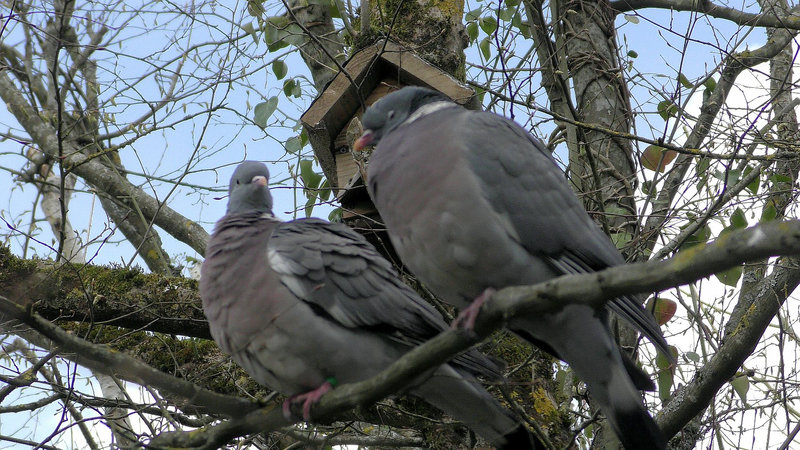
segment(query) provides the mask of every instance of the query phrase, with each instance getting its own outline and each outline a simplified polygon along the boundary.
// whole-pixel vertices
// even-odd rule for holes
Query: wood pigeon
[[[353,146],[356,151],[368,145],[378,145],[368,162],[367,187],[403,263],[438,296],[457,307],[475,312],[494,289],[539,283],[561,275],[595,271],[625,263],[616,247],[591,219],[569,187],[562,173],[542,143],[513,121],[492,113],[466,110],[439,92],[419,87],[407,87],[383,97],[366,111],[361,120],[365,131]],[[643,404],[638,389],[654,388],[648,377],[621,353],[609,330],[607,310],[569,304],[556,314],[515,317],[509,323],[509,329],[565,360],[589,387],[626,449],[664,449],[665,440]],[[607,306],[646,335],[659,350],[669,355],[668,346],[654,318],[634,296],[614,299]]]
[[[291,402],[302,403],[303,418],[309,420],[311,406],[337,384],[351,383],[372,377],[417,345],[447,329],[447,324],[437,311],[400,280],[389,263],[360,235],[346,226],[317,219],[305,219],[282,222],[272,214],[272,199],[267,186],[269,174],[265,164],[247,160],[236,168],[230,182],[227,212],[217,223],[208,243],[206,257],[202,266],[199,290],[212,335],[222,350],[227,353],[258,382],[290,397],[284,404],[284,414],[290,414]],[[494,362],[473,349],[412,381],[407,391],[425,400],[463,422],[494,445],[503,448],[539,448],[540,444],[479,383],[474,375],[482,375],[494,379],[502,379],[501,368]]]

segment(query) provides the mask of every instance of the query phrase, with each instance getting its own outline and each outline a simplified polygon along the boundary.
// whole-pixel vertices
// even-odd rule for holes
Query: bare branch
[[[654,8],[678,11],[691,11],[705,14],[711,17],[727,20],[742,26],[783,28],[787,29],[800,30],[800,16],[780,16],[776,14],[755,14],[716,4],[709,0],[616,0],[609,2],[610,7],[618,13],[622,13],[649,8]],[[800,8],[796,7],[790,11],[795,12],[800,11]]]

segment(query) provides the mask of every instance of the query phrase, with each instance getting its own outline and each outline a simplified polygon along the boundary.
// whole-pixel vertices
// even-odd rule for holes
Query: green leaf
[[[465,17],[465,21],[475,21],[479,19],[482,12],[483,8],[477,8],[475,9],[470,11],[466,13]]]
[[[659,396],[662,401],[668,400],[671,396],[671,391],[674,381],[674,368],[670,359],[666,356],[659,352],[656,356],[655,362],[658,368],[657,377]],[[673,358],[677,357],[677,349],[673,346],[669,346],[670,354],[671,352]]]
[[[497,28],[497,20],[491,16],[486,16],[488,17],[483,17],[479,19],[479,24],[482,30],[488,35],[493,35],[493,34]]]
[[[327,201],[330,197],[332,190],[330,187],[329,179],[325,179],[321,185],[320,187],[319,196],[321,200],[323,200]]]
[[[665,120],[667,120],[671,117],[675,117],[679,109],[675,103],[670,100],[663,100],[657,105],[657,110],[660,116]]]
[[[625,232],[618,232],[612,233],[610,237],[615,246],[619,249],[623,249],[631,240],[633,236],[629,233]]]
[[[633,15],[625,14],[624,16],[627,21],[633,24],[637,24],[639,23],[639,19],[637,16]]]
[[[314,207],[316,203],[316,193],[313,195],[308,197],[306,202],[304,206],[304,212],[306,217],[311,217],[312,212]]]
[[[288,98],[291,96],[294,90],[295,86],[296,83],[294,79],[291,78],[284,81],[283,88],[284,95]]]
[[[745,214],[741,208],[737,208],[731,216],[730,221],[731,226],[735,229],[742,229],[747,227],[748,223]]]
[[[747,191],[754,195],[757,195],[760,185],[760,177],[756,177],[746,188]],[[744,168],[743,172],[743,176],[747,177],[754,169],[749,165]]]
[[[322,176],[313,170],[313,161],[309,159],[300,160],[300,177],[304,185],[304,192],[307,197],[307,200],[304,209],[306,217],[310,217],[313,211],[314,205],[316,204],[319,191],[315,188],[319,186]]]
[[[300,134],[302,147],[308,144],[309,140],[309,138],[305,128],[303,128]]]
[[[696,363],[699,363],[700,359],[700,355],[694,352],[686,352],[685,354],[684,352],[684,357],[689,361]]]
[[[791,183],[793,179],[789,176],[777,173],[775,173],[769,177],[769,179],[772,183],[776,184],[787,183]]]
[[[737,376],[730,381],[730,383],[734,390],[742,401],[746,403],[747,395],[749,388],[749,378],[745,375]]]
[[[720,272],[716,273],[715,276],[719,281],[728,286],[732,287],[736,287],[740,278],[742,274],[742,266],[737,266],[730,269]]]
[[[330,212],[328,218],[329,221],[335,223],[341,223],[342,221],[342,209],[341,207],[337,207]]]
[[[710,166],[710,159],[706,157],[698,157],[695,169],[697,176],[706,176],[706,172],[707,172]]]
[[[256,44],[258,44],[258,36],[257,36],[255,28],[252,22],[248,22],[248,23],[243,24],[242,29],[250,35]]]
[[[265,43],[268,45],[272,45],[278,42],[280,38],[279,33],[280,31],[289,25],[289,19],[284,16],[273,16],[267,18],[265,25],[266,25],[265,34]]]
[[[305,42],[305,37],[303,33],[303,29],[296,23],[292,23],[284,16],[274,16],[268,18],[266,22],[265,41],[268,46],[268,51],[273,52],[290,45],[299,46]]]
[[[477,38],[479,33],[478,23],[474,22],[469,22],[466,27],[466,29],[469,39],[470,42],[474,42]]]
[[[684,250],[699,244],[703,244],[707,242],[711,235],[711,228],[706,224],[703,226],[694,233],[688,237],[680,247],[681,250]]]
[[[633,50],[629,50],[627,54],[630,58],[634,58],[634,59],[638,57],[638,53],[637,52]]]
[[[331,14],[331,17],[337,19],[341,19],[342,17],[341,11],[339,10],[338,3],[334,1],[326,1],[327,5]]]
[[[275,60],[272,64],[272,68],[273,72],[278,80],[283,79],[286,75],[288,71],[288,67],[284,61],[280,60]]]
[[[504,8],[499,10],[498,14],[498,18],[503,21],[506,22],[510,21],[513,17],[516,12],[515,8],[509,6],[509,7]]]
[[[762,216],[761,214],[760,222],[766,222],[774,220],[777,218],[778,213],[773,200],[769,200],[762,211]]]
[[[524,24],[522,18],[521,14],[517,11],[514,15],[511,20],[511,26],[519,30],[522,35],[527,39],[530,39],[531,36],[530,31],[530,27],[526,24]]]
[[[644,194],[649,195],[653,186],[653,181],[651,180],[646,180],[642,182],[641,186],[641,190]]]
[[[313,161],[309,159],[305,159],[300,161],[300,176],[306,190],[314,190],[318,187],[321,180],[322,176],[313,170]]]
[[[489,60],[491,57],[491,43],[488,37],[482,40],[479,44],[479,48],[485,60]]]
[[[286,141],[285,148],[288,153],[294,154],[298,152],[302,149],[302,141],[300,136],[295,136],[290,138]]]
[[[673,385],[674,381],[674,374],[669,370],[660,370],[657,374],[658,394],[662,402],[668,401],[671,396],[671,389]]]
[[[664,355],[660,352],[658,352],[655,360],[657,368],[661,370],[673,370],[673,364],[668,357]],[[670,345],[668,347],[672,357],[676,358],[678,354],[676,346]]]
[[[694,87],[694,83],[693,85],[686,77],[683,73],[679,73],[678,78],[678,80],[685,88],[690,89]]]
[[[247,0],[247,9],[249,14],[254,17],[258,18],[262,17],[265,11],[263,7],[263,0]]]
[[[708,78],[704,83],[705,89],[706,87],[706,92],[711,93],[716,89],[717,83],[715,79],[713,78]]]
[[[270,97],[266,102],[260,103],[255,106],[254,113],[254,122],[262,128],[266,128],[269,117],[276,111],[278,104],[278,100],[277,96]]]

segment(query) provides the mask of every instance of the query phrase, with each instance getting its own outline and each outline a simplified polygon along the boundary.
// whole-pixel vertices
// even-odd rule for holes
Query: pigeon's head
[[[401,125],[415,112],[424,105],[443,101],[450,102],[449,97],[437,91],[417,86],[409,86],[389,94],[379,100],[366,110],[361,120],[364,130],[363,134],[354,142],[353,149],[359,151],[369,145],[377,145],[382,138]]]
[[[255,211],[262,212],[271,212],[273,204],[271,195],[267,187],[269,178],[269,173],[267,168],[263,163],[254,161],[245,161],[236,168],[231,178],[229,188],[229,199],[227,209],[227,214],[249,212]]]

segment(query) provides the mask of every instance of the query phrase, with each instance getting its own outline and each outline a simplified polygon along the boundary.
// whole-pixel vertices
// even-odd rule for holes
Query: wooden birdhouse
[[[430,64],[410,51],[391,41],[383,40],[354,54],[344,65],[344,69],[330,83],[304,114],[301,119],[319,163],[341,205],[343,220],[350,222],[363,222],[364,228],[373,228],[369,223],[374,223],[378,216],[365,188],[364,180],[366,176],[362,156],[351,153],[351,146],[361,133],[360,119],[365,108],[387,94],[404,86],[413,85],[423,86],[440,91],[459,103],[471,109],[479,109],[480,105],[474,91],[461,83],[447,73]],[[360,223],[350,223],[357,228],[363,228]]]

